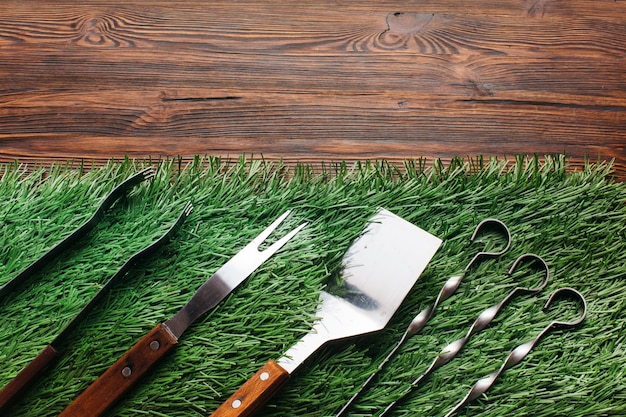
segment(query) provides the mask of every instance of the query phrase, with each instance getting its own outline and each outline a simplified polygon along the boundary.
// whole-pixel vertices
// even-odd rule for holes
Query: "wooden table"
[[[327,1],[93,1],[5,1],[0,2],[0,162],[86,159],[101,162],[112,157],[141,157],[212,155],[235,158],[243,153],[293,163],[309,163],[383,159],[396,163],[408,158],[444,159],[481,155],[512,158],[517,153],[566,153],[576,167],[587,157],[592,161],[615,159],[616,176],[626,180],[626,2],[622,0],[496,0],[487,1],[441,0],[361,2]]]

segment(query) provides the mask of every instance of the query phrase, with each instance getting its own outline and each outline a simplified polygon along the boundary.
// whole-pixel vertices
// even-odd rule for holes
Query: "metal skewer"
[[[385,417],[394,407],[433,372],[437,369],[451,361],[461,350],[470,338],[475,334],[486,328],[495,318],[501,310],[513,297],[519,293],[536,293],[544,289],[549,280],[550,273],[549,268],[544,260],[536,254],[524,254],[517,259],[508,271],[508,275],[512,275],[513,272],[522,261],[530,259],[541,264],[545,271],[545,276],[539,286],[532,288],[516,287],[503,299],[499,303],[484,310],[473,323],[465,336],[451,343],[442,349],[441,353],[435,358],[427,370],[410,384],[408,388],[401,396],[386,407],[379,417]]]
[[[460,285],[467,272],[479,261],[500,256],[506,252],[509,248],[511,243],[511,236],[508,228],[504,223],[496,219],[489,218],[480,222],[476,227],[470,239],[470,243],[474,241],[480,233],[490,226],[494,226],[501,230],[506,238],[506,244],[504,248],[497,252],[490,252],[482,251],[477,253],[467,265],[462,274],[449,278],[440,291],[433,305],[420,312],[411,322],[403,335],[387,356],[383,360],[376,369],[366,380],[357,391],[340,410],[335,417],[340,417],[349,409],[359,396],[369,385],[388,362],[408,339],[421,331],[431,317],[433,316],[438,305],[453,295]]]
[[[552,303],[555,297],[564,293],[568,293],[579,299],[582,305],[582,314],[578,319],[570,322],[554,321],[541,331],[536,338],[516,347],[507,357],[499,369],[486,377],[476,382],[465,397],[449,412],[444,417],[450,417],[469,402],[475,400],[485,393],[492,387],[499,376],[506,370],[520,363],[540,340],[550,331],[559,328],[572,328],[582,323],[586,315],[587,309],[587,305],[584,297],[577,290],[567,287],[555,291],[544,306],[544,310],[548,308]]]

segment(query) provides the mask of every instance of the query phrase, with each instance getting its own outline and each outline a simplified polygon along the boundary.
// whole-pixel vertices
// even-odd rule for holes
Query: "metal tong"
[[[515,270],[521,262],[528,260],[534,263],[538,263],[545,271],[545,275],[540,284],[533,288],[516,287],[505,297],[498,303],[484,310],[473,323],[470,327],[465,336],[454,341],[442,349],[441,353],[435,357],[431,364],[426,371],[411,383],[409,387],[399,398],[388,405],[379,416],[381,417],[386,416],[394,407],[433,372],[437,369],[451,361],[462,349],[471,337],[487,327],[499,313],[505,305],[509,303],[512,298],[518,294],[531,294],[536,293],[544,289],[548,283],[550,276],[549,268],[545,261],[537,255],[529,253],[519,256],[509,270],[507,275],[512,275]]]
[[[505,253],[509,249],[511,242],[511,236],[508,227],[501,221],[493,218],[489,218],[480,222],[476,227],[469,241],[472,242],[489,227],[496,227],[505,235],[506,243],[502,250],[495,252],[482,251],[477,253],[466,266],[462,274],[449,278],[440,291],[433,305],[421,311],[411,322],[403,335],[387,356],[383,360],[378,367],[367,379],[358,390],[341,409],[336,415],[336,417],[343,416],[359,396],[370,384],[376,376],[409,338],[420,332],[434,314],[439,304],[446,300],[454,294],[460,285],[466,274],[474,265],[483,260],[498,257]]]
[[[574,289],[569,287],[565,287],[554,291],[542,309],[546,310],[550,306],[556,297],[568,294],[579,300],[582,306],[582,313],[578,319],[571,321],[553,321],[546,327],[533,339],[518,346],[510,352],[501,366],[498,370],[481,379],[475,383],[464,398],[449,412],[444,417],[450,417],[469,402],[475,400],[485,393],[492,387],[499,376],[506,370],[520,363],[548,332],[561,328],[573,328],[582,323],[586,316],[587,310],[587,304],[585,299],[581,293]]]
[[[213,309],[256,270],[261,265],[278,251],[308,223],[301,224],[267,247],[261,249],[262,245],[292,211],[288,210],[212,274],[206,282],[202,284],[188,302],[174,315],[167,320],[156,325],[90,385],[61,413],[58,417],[94,417],[102,415],[130,389],[160,360],[169,352],[178,345],[178,340],[189,326],[196,320]]]
[[[105,212],[123,195],[130,189],[142,182],[153,178],[155,173],[152,167],[148,167],[131,176],[116,187],[105,197],[93,215],[89,219],[76,229],[69,235],[51,248],[43,255],[20,272],[10,280],[0,287],[0,298],[19,284],[29,279],[35,273],[41,269],[54,258],[69,247],[95,227],[102,218]]]
[[[147,247],[131,256],[108,280],[60,333],[24,368],[0,391],[0,414],[4,413],[9,406],[35,382],[39,379],[48,368],[56,363],[62,355],[61,346],[71,333],[106,294],[113,285],[133,267],[154,254],[170,240],[180,228],[192,211],[192,205],[188,203],[174,223],[167,232]]]

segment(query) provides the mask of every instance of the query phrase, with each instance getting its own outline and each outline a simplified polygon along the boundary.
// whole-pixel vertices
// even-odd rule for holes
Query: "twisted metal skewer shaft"
[[[464,274],[458,276],[454,276],[448,279],[446,283],[442,288],[433,306],[426,308],[415,317],[410,324],[401,338],[379,365],[375,371],[371,374],[352,397],[347,401],[335,417],[340,417],[347,411],[359,396],[362,391],[369,386],[372,381],[388,362],[397,352],[404,343],[411,337],[418,333],[425,325],[434,313],[437,306],[443,301],[450,297],[456,290],[462,281]]]
[[[498,257],[503,254],[509,249],[511,241],[511,235],[506,225],[497,219],[486,219],[479,223],[470,239],[473,242],[484,227],[488,225],[495,225],[502,229],[506,237],[506,245],[501,251],[495,252],[488,252],[482,251],[477,253],[467,265],[462,274],[449,278],[440,291],[433,305],[421,311],[411,322],[407,329],[406,334],[410,337],[420,332],[434,314],[440,303],[446,300],[456,292],[466,274],[473,265],[482,259]]]
[[[379,365],[376,370],[372,373],[335,416],[340,417],[347,411],[356,400],[364,389],[366,389],[376,376],[409,338],[420,332],[434,314],[440,303],[446,300],[454,294],[460,285],[466,274],[473,265],[482,259],[498,257],[508,251],[511,243],[511,236],[508,227],[502,222],[496,219],[489,218],[480,222],[476,227],[469,241],[473,242],[481,231],[486,227],[490,225],[494,225],[498,227],[503,231],[506,238],[506,243],[504,248],[497,252],[490,252],[482,251],[477,253],[467,265],[462,274],[451,277],[448,279],[440,291],[433,305],[421,311],[411,322],[403,335],[397,343]]]
[[[548,266],[542,258],[533,254],[524,254],[517,259],[507,274],[511,275],[521,261],[530,258],[540,262],[546,273],[545,277],[539,286],[531,288],[516,287],[503,299],[499,303],[484,310],[473,323],[470,327],[465,336],[454,341],[442,349],[441,353],[435,357],[431,364],[424,373],[414,380],[401,396],[386,407],[379,417],[384,417],[400,401],[405,397],[432,373],[437,369],[451,361],[462,349],[472,336],[486,328],[515,295],[519,293],[535,293],[540,291],[547,285],[550,275]]]
[[[564,292],[568,292],[578,298],[579,298],[583,306],[583,312],[579,319],[571,322],[553,321],[545,328],[533,339],[517,347],[509,353],[504,362],[498,370],[481,379],[475,383],[464,398],[449,412],[444,417],[450,417],[469,402],[475,400],[485,393],[492,387],[499,376],[506,370],[520,363],[544,336],[550,331],[559,327],[573,327],[581,323],[586,316],[587,306],[585,299],[579,292],[571,288],[561,288],[553,293],[544,307],[545,310],[552,302],[555,297]]]

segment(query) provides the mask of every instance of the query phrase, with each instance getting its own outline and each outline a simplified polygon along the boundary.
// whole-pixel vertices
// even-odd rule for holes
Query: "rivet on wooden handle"
[[[102,415],[108,409],[129,389],[161,358],[177,344],[177,340],[163,324],[158,324],[107,370],[66,408],[58,417],[94,417]]]
[[[0,391],[0,415],[5,415],[4,411],[23,393],[26,388],[36,381],[47,368],[55,363],[60,357],[60,352],[50,345],[47,345],[33,360]]]
[[[252,415],[262,407],[284,384],[289,378],[289,373],[274,361],[269,361],[251,378],[247,381],[226,401],[209,417],[247,417]]]

